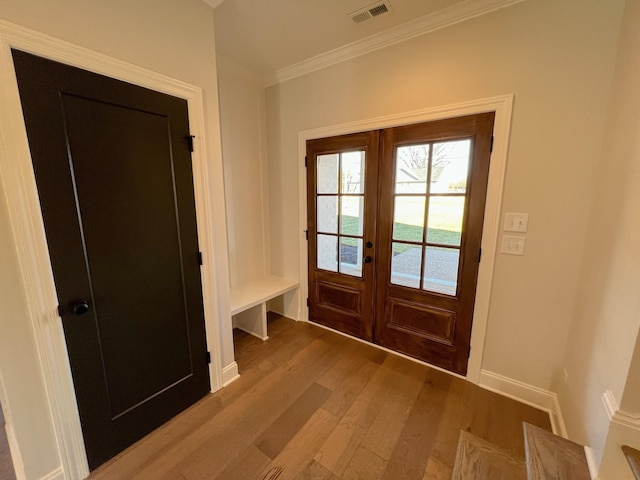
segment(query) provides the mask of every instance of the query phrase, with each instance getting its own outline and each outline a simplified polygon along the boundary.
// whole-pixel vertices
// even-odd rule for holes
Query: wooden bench
[[[532,480],[591,480],[590,474],[583,446],[538,427],[524,422],[525,447],[527,471],[527,479]]]
[[[231,314],[233,318],[233,327],[242,330],[263,340],[268,340],[267,327],[267,316],[266,303],[270,300],[298,288],[299,282],[281,277],[269,275],[231,289]]]
[[[635,478],[640,480],[640,451],[626,445],[621,447],[624,454],[627,460]]]

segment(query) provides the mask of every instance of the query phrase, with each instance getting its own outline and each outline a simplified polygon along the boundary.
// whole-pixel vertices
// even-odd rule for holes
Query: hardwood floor
[[[270,340],[264,342],[240,332],[236,334],[235,345],[241,378],[222,390],[204,399],[92,473],[89,479],[230,480],[333,480],[341,479],[433,480],[450,479],[461,429],[494,444],[510,455],[524,459],[522,421],[550,430],[550,422],[546,413],[485,390],[452,376],[312,325],[274,316],[269,325]]]

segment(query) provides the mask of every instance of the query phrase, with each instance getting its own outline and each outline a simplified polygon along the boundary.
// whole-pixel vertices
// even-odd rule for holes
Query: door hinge
[[[188,135],[186,138],[190,152],[194,152],[194,140],[195,136],[193,135]]]
[[[206,359],[208,364],[211,364],[211,355],[210,351],[207,351],[206,354]]]
[[[198,264],[202,266],[203,264],[203,256],[201,251],[197,252],[197,258]]]
[[[306,230],[304,231],[305,235],[305,238],[308,242],[309,237],[308,232],[308,230]]]
[[[496,137],[492,136],[490,146],[490,153],[494,152],[493,151],[494,141],[494,138]]]
[[[480,263],[481,259],[482,252],[482,248],[479,249],[478,259],[478,263]]]
[[[306,302],[307,307],[311,306],[310,305],[310,299],[308,298],[307,297]]]
[[[305,156],[305,169],[308,165],[308,158],[309,157]]]
[[[63,308],[59,305],[58,304],[57,309],[58,314],[61,318],[63,315]]]

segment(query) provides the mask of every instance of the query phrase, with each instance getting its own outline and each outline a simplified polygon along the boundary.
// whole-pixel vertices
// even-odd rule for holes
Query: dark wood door
[[[190,151],[188,144],[189,131],[187,101],[13,50],[17,78],[78,405],[90,469],[95,468],[202,397],[210,390],[207,360]]]
[[[308,141],[307,147],[308,169],[309,265],[309,308],[311,320],[464,375],[467,368],[487,187],[494,112],[346,136]],[[355,155],[365,159],[354,167],[347,162]],[[348,190],[354,171],[358,172],[355,190]]]
[[[375,339],[378,344],[463,375],[467,369],[488,179],[494,113],[483,114],[388,129],[382,134],[382,166],[380,172],[379,244]]]
[[[309,318],[313,321],[366,340],[373,340],[373,289],[375,274],[373,259],[376,225],[378,150],[378,132],[368,132],[325,139],[311,140],[307,143],[308,223],[309,254],[308,261],[309,283]]]

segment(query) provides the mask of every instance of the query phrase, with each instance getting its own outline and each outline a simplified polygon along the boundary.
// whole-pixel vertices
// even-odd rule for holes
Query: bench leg
[[[233,316],[233,326],[264,341],[268,339],[267,328],[267,320],[266,303],[264,302],[260,304]]]

